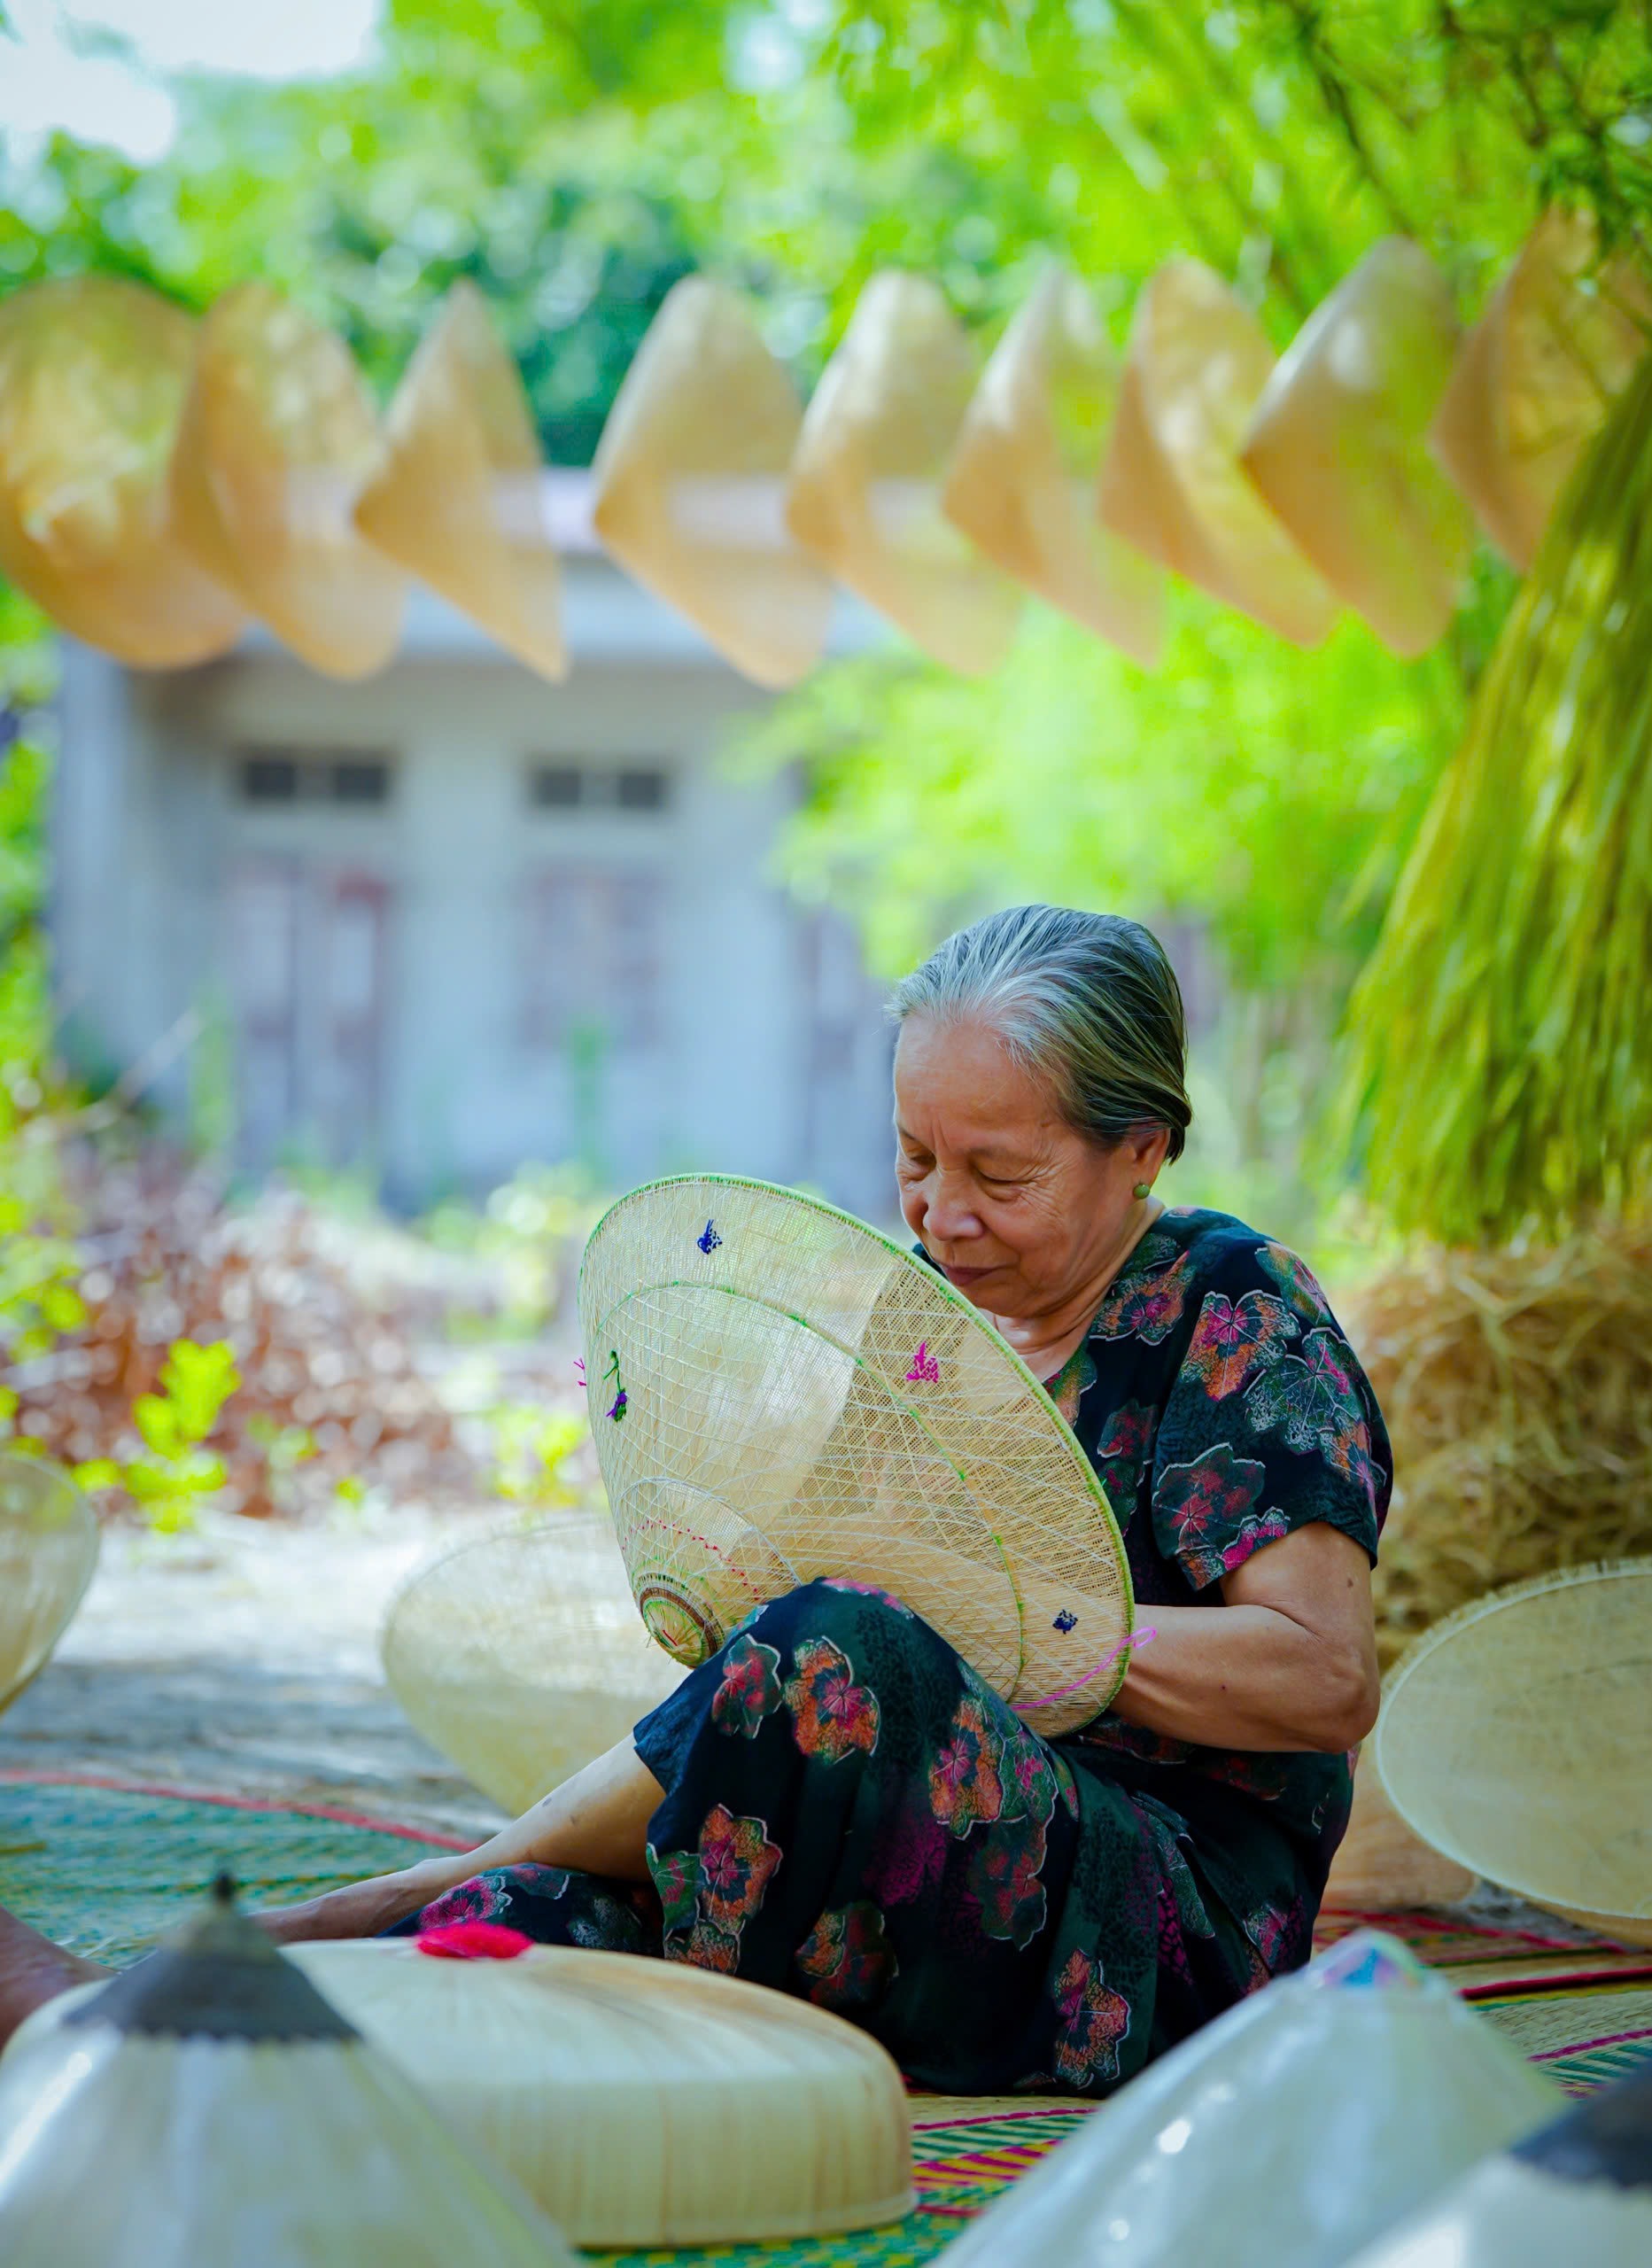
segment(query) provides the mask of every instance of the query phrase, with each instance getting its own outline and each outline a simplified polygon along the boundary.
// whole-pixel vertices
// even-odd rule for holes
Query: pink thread
[[[1067,1697],[1091,1683],[1121,1652],[1151,1642],[1158,1634],[1155,1627],[1150,1626],[1136,1632],[1112,1650],[1090,1670],[1071,1682],[1057,1689],[1036,1700],[1024,1703],[1013,1702],[1009,1705],[1019,1713],[1025,1713]]]
[[[582,1388],[588,1391],[588,1383],[584,1358],[578,1358],[576,1365],[578,1383]]]
[[[911,1367],[904,1375],[905,1382],[926,1383],[938,1383],[940,1374],[937,1360],[927,1354],[927,1341],[919,1342]]]

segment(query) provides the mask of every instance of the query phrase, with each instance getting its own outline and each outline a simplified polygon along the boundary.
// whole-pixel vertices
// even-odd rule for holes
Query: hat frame
[[[1476,1875],[1587,1930],[1624,1942],[1652,1946],[1652,1912],[1640,1915],[1566,1903],[1500,1872],[1486,1873],[1484,1854],[1453,1825],[1439,1833],[1432,1820],[1425,1828],[1415,1814],[1409,1792],[1397,1786],[1384,1759],[1390,1707],[1408,1681],[1431,1657],[1469,1627],[1537,1596],[1578,1588],[1585,1584],[1625,1577],[1652,1580],[1652,1555],[1642,1554],[1579,1563],[1498,1587],[1442,1617],[1412,1642],[1383,1679],[1381,1713],[1369,1743],[1372,1761],[1384,1793],[1406,1826],[1433,1848]]]
[[[1134,1585],[1122,1533],[1101,1480],[1044,1386],[981,1310],[906,1247],[850,1212],[817,1195],[751,1176],[702,1172],[671,1175],[643,1183],[616,1200],[601,1216],[586,1243],[578,1278],[577,1301],[583,1336],[594,1345],[586,1304],[590,1257],[608,1224],[629,1205],[673,1189],[740,1189],[785,1200],[871,1241],[903,1270],[917,1271],[927,1293],[952,1309],[1006,1363],[1017,1383],[1042,1410],[1051,1437],[1065,1451],[1068,1465],[1099,1518],[1101,1538],[1108,1548],[1121,1611],[1121,1641],[1128,1642],[1135,1622]],[[1037,1713],[1082,1689],[1083,1706],[1074,1722],[1087,1723],[1111,1705],[1128,1672],[1129,1647],[1121,1642],[1094,1673],[1086,1674],[1075,1688],[1062,1688],[1038,1699],[1022,1700],[1020,1685],[1027,1666],[1028,1589],[998,1535],[988,1527],[1003,1573],[1013,1595],[1020,1643],[1020,1665],[1015,1686],[1004,1697],[1038,1730]],[[867,1369],[857,1348],[773,1301],[772,1311],[813,1333],[860,1369]],[[634,1288],[606,1312],[611,1314],[648,1291],[717,1288],[686,1277]],[[901,1403],[902,1410],[934,1444],[935,1454],[958,1472],[957,1460],[939,1441],[909,1397]],[[880,1373],[870,1372],[887,1394],[893,1390]],[[725,1285],[731,1295],[748,1300],[755,1296]]]

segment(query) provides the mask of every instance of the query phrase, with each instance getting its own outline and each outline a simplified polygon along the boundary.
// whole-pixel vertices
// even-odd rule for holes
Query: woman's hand
[[[1224,1608],[1153,1608],[1156,1642],[1134,1651],[1113,1712],[1125,1720],[1172,1737],[1204,1745],[1262,1751],[1340,1751],[1358,1745],[1377,1721],[1378,1686],[1369,1557],[1362,1545],[1322,1521],[1261,1547],[1222,1582]]]

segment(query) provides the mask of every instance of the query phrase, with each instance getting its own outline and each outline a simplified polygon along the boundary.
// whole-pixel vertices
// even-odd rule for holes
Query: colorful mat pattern
[[[301,1899],[332,1883],[404,1865],[417,1846],[463,1847],[449,1836],[350,1813],[87,1777],[0,1772],[0,1901],[74,1950],[116,1962],[131,1957],[192,1908],[213,1872],[229,1867],[255,1905]],[[1322,1946],[1368,1922],[1402,1938],[1425,1961],[1450,1971],[1457,1989],[1572,2093],[1588,2093],[1652,2053],[1652,1955],[1424,1913],[1324,1915],[1315,1940]],[[1094,2106],[1042,2098],[970,2109],[957,2098],[914,2098],[914,2175],[919,2210],[890,2228],[797,2243],[590,2255],[607,2268],[920,2268],[943,2249],[966,2220],[1079,2125]]]

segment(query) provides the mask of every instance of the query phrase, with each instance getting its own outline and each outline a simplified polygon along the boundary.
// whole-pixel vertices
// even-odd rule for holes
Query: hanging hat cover
[[[355,524],[375,547],[446,597],[527,666],[554,682],[566,676],[559,570],[545,522],[542,493],[544,468],[530,405],[517,368],[493,330],[485,304],[473,285],[456,284],[407,369],[384,421],[384,457],[355,505]]]
[[[785,477],[803,424],[803,407],[791,377],[765,343],[748,307],[733,292],[709,279],[694,276],[675,284],[659,310],[607,419],[593,469],[593,521],[606,548],[647,586],[698,625],[718,652],[756,683],[776,689],[795,684],[820,660],[833,600],[829,581],[784,525]]]
[[[97,1521],[83,1495],[61,1469],[37,1456],[0,1451],[0,1709],[6,1707],[44,1666],[74,1615],[95,1569],[100,1541]]]
[[[1134,2078],[1097,2116],[987,2211],[942,2256],[949,2268],[1339,2268],[1351,2251],[1443,2187],[1485,2153],[1533,2130],[1563,2101],[1561,2092],[1394,1939],[1361,1930],[1311,1964],[1247,1997]]]
[[[970,403],[948,475],[942,501],[946,516],[1000,569],[1145,667],[1156,664],[1163,642],[1164,578],[1153,563],[1097,523],[1094,498],[1102,445],[1119,389],[1115,360],[1093,299],[1077,276],[1052,265],[1005,331]]]
[[[797,540],[831,572],[903,630],[924,653],[964,674],[981,674],[997,667],[1011,646],[1022,603],[1014,585],[982,555],[942,510],[942,485],[978,377],[971,339],[935,284],[913,275],[888,271],[871,279],[809,406],[792,469],[786,517]]]
[[[177,535],[168,494],[167,466],[190,378],[198,326],[187,314],[143,284],[112,276],[79,276],[37,283],[17,291],[0,308],[0,569],[62,628],[133,667],[162,669],[193,665],[229,649],[244,628],[245,617],[231,594],[198,567]]]
[[[787,1190],[718,1177],[685,1177],[640,1188],[612,1208],[592,1235],[580,1272],[579,1305],[595,1445],[633,1593],[655,1640],[688,1666],[706,1658],[753,1608],[817,1577],[880,1588],[928,1620],[1037,1730],[1062,1731],[1105,1709],[1123,1675],[1133,1609],[1123,1547],[1095,1472],[1042,1387],[983,1316],[928,1266],[845,1213]]]

